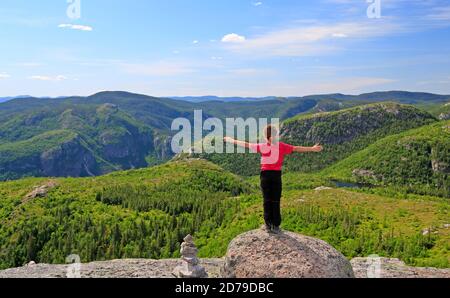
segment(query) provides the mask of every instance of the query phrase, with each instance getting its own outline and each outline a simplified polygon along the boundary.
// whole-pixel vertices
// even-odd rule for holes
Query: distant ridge
[[[50,97],[35,97],[28,95],[18,95],[20,96],[6,97],[0,97],[0,103],[6,102],[11,100],[18,99],[36,98],[46,98],[59,99],[63,99],[68,97],[68,96]]]
[[[365,93],[358,95],[347,95],[338,93],[334,94],[312,95],[306,96],[301,98],[316,99],[314,100],[326,99],[330,99],[346,101],[361,101],[372,102],[389,101],[393,101],[406,104],[412,104],[432,102],[445,102],[450,100],[450,95],[442,95],[430,93],[422,92],[394,91],[384,91],[380,92]]]
[[[192,102],[206,102],[211,101],[230,102],[251,101],[262,101],[271,100],[275,100],[279,97],[274,96],[260,97],[222,97],[209,95],[207,96],[196,96],[174,97],[167,97],[172,99],[185,101]]]
[[[14,99],[28,98],[32,96],[26,95],[18,95],[20,96],[8,97],[0,97],[0,103],[8,101]]]
[[[320,94],[301,96],[292,96],[286,97],[276,96],[254,97],[242,97],[238,96],[230,97],[222,97],[213,95],[199,96],[169,96],[159,97],[122,91],[102,91],[86,97],[81,96],[37,97],[27,95],[23,95],[8,97],[0,97],[0,103],[16,99],[32,98],[47,99],[62,99],[74,97],[81,98],[88,98],[97,97],[101,95],[110,95],[112,94],[122,96],[139,96],[157,98],[161,98],[194,103],[217,102],[231,103],[244,102],[255,102],[272,101],[281,99],[294,100],[302,99],[319,100],[358,101],[370,102],[393,101],[406,104],[429,103],[444,103],[450,101],[450,95],[446,95],[423,92],[398,91],[394,90],[392,91],[380,91],[368,93],[364,93],[359,95],[351,95],[339,93]]]
[[[347,101],[365,101],[369,102],[378,101],[396,101],[402,103],[413,104],[423,102],[442,102],[450,100],[450,95],[443,95],[424,92],[393,91],[381,91],[379,92],[364,93],[359,95],[349,95],[338,93],[301,96],[283,97],[270,96],[264,97],[229,97],[207,96],[168,97],[173,99],[191,102],[202,102],[213,101],[230,102],[253,101],[258,101],[275,100],[279,98],[296,99],[311,99],[318,100],[327,99]]]

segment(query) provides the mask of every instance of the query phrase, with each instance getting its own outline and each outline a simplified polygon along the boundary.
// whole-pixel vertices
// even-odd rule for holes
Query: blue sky
[[[157,96],[207,95],[230,96],[293,96],[337,92],[353,94],[383,90],[426,91],[450,95],[450,4],[448,0],[381,0],[381,18],[367,18],[367,0],[258,0],[254,1],[242,0],[81,0],[81,18],[72,20],[67,13],[68,0],[1,0],[0,8],[0,96],[28,94],[38,96],[88,95],[105,90],[121,90]]]

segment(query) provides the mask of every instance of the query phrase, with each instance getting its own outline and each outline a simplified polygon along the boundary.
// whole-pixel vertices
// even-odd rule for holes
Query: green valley
[[[0,268],[20,266],[30,261],[50,263],[63,263],[66,256],[72,253],[80,254],[83,262],[121,258],[158,258],[179,257],[179,244],[187,233],[193,233],[202,257],[220,257],[224,255],[228,242],[240,233],[259,227],[262,223],[262,205],[256,178],[244,180],[206,161],[190,159],[171,163],[152,168],[119,172],[95,178],[64,178],[49,180],[45,178],[33,178],[1,183],[0,194]],[[443,267],[449,267],[449,230],[443,227],[448,223],[449,206],[447,200],[435,197],[409,195],[401,199],[385,195],[369,194],[361,191],[338,189],[313,190],[318,186],[331,185],[322,175],[289,173],[285,175],[285,191],[283,199],[284,228],[324,239],[344,253],[347,257],[364,256],[375,253],[384,256],[398,257],[410,264]],[[51,184],[46,195],[33,197],[27,196],[35,187]],[[422,236],[422,230],[430,228],[437,232]]]

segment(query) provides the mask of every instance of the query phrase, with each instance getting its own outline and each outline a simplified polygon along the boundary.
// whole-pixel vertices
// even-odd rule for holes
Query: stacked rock
[[[184,242],[181,244],[181,248],[180,252],[182,256],[183,265],[176,267],[173,273],[176,277],[181,278],[207,278],[208,276],[205,269],[199,265],[199,260],[197,256],[198,250],[195,245],[193,241],[193,236],[189,235],[184,238]]]

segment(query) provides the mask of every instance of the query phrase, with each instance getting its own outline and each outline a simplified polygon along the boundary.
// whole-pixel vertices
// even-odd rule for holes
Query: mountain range
[[[301,96],[281,97],[274,96],[256,97],[241,97],[237,96],[233,97],[223,97],[211,95],[203,96],[169,96],[165,98],[196,103],[209,102],[224,102],[229,103],[234,102],[257,101],[264,101],[282,99],[327,99],[351,101],[394,101],[404,103],[412,104],[428,102],[444,102],[450,100],[450,95],[444,95],[422,92],[392,91],[388,91],[384,92],[378,92],[366,93],[358,95],[348,95],[339,93]],[[24,95],[12,97],[0,97],[0,103],[19,98],[31,98],[34,96]],[[70,96],[61,96],[54,98],[58,99],[62,99]],[[39,97],[43,99],[48,97]]]
[[[190,102],[166,98],[159,98],[125,92],[102,92],[86,97],[41,98],[21,97],[0,104],[0,180],[7,180],[30,176],[80,177],[101,175],[113,171],[144,167],[161,163],[173,157],[170,146],[172,121],[180,116],[193,120],[194,110],[202,109],[205,118],[216,117],[220,119],[241,117],[270,118],[277,117],[286,123],[287,129],[295,132],[295,136],[286,135],[286,139],[298,144],[308,144],[316,140],[334,148],[320,159],[307,157],[300,162],[287,163],[290,170],[318,170],[369,145],[372,141],[387,135],[428,124],[436,120],[437,116],[418,109],[422,105],[435,112],[442,111],[438,107],[446,104],[450,97],[443,95],[394,91],[365,94],[355,96],[338,94],[318,95],[294,98],[267,98],[263,100]],[[388,101],[396,102],[361,110],[353,107]],[[218,163],[231,170],[237,163]],[[311,117],[310,115],[342,110],[346,111]],[[417,108],[397,104],[399,103],[415,104]],[[251,167],[247,167],[248,173],[254,173]]]

